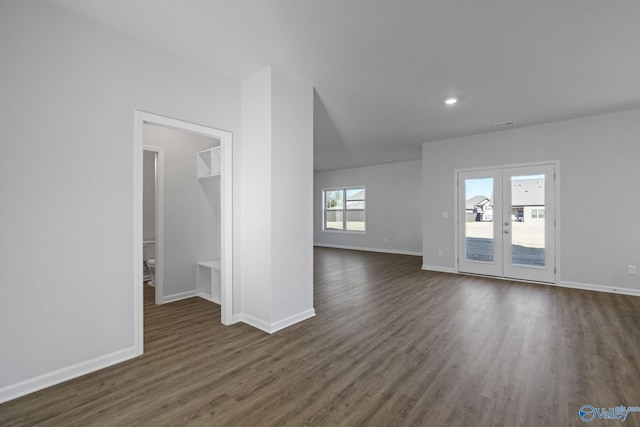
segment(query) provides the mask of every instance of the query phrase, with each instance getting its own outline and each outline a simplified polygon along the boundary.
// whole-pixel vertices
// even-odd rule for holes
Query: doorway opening
[[[219,303],[221,307],[221,324],[228,325],[232,323],[232,294],[233,290],[232,269],[233,246],[232,235],[232,136],[230,132],[140,111],[134,111],[134,210],[133,215],[134,265],[134,344],[139,355],[143,353],[143,290],[144,260],[143,211],[144,151],[156,152],[156,205],[164,206],[163,198],[165,194],[164,179],[166,155],[156,147],[146,146],[144,127],[163,128],[219,141],[216,147],[208,148],[189,157],[189,161],[193,163],[194,173],[188,178],[199,184],[199,191],[206,193],[209,200],[211,194],[215,194],[217,207],[219,211],[219,256],[213,264],[211,260],[195,260],[193,264],[193,275],[200,275],[215,267],[219,272],[219,294],[198,288],[204,279],[198,277],[194,289],[171,296],[164,295],[166,272],[164,268],[165,251],[163,225],[165,221],[163,209],[157,209],[155,229],[156,283],[156,303],[162,303],[188,296],[201,296]],[[207,174],[203,175],[202,168],[209,168]],[[209,284],[214,274],[210,272]]]
[[[143,276],[143,282],[155,287],[154,298],[156,304],[162,304],[164,292],[164,277],[163,273],[164,257],[164,149],[145,145],[143,149]]]
[[[458,272],[494,276],[529,281],[555,283],[556,273],[555,249],[557,200],[556,181],[558,167],[556,162],[456,171],[458,216],[457,236]]]

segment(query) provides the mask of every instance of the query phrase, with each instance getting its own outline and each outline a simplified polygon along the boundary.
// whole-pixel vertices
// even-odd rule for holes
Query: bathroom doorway
[[[134,248],[134,293],[135,344],[141,354],[143,346],[143,278],[145,264],[155,249],[155,267],[156,303],[161,304],[193,296],[200,296],[221,305],[221,323],[227,325],[232,323],[232,248],[232,134],[228,132],[144,112],[135,111],[134,161]],[[193,245],[204,252],[202,259],[192,255],[192,264],[177,273],[190,279],[176,285],[176,280],[167,281],[166,261],[168,234],[188,234],[189,238],[172,248],[172,252],[189,251]],[[154,167],[155,187],[155,232],[151,240],[149,228],[144,226],[144,163],[145,153],[155,157]],[[168,148],[154,143],[149,135],[149,131],[186,135],[200,144],[197,152],[167,152]],[[202,200],[209,204],[209,213],[201,213],[197,221],[189,221],[169,227],[167,220],[170,210],[192,212],[183,206],[179,198],[194,196],[201,199],[199,208],[202,212]],[[182,162],[194,170],[184,174],[183,181],[189,181],[190,188],[174,188],[165,179],[168,173],[166,164],[169,154],[174,158],[183,156]],[[200,235],[212,235],[215,245],[209,241],[199,242]],[[174,201],[168,207],[166,198],[170,193]],[[177,289],[167,289],[168,283]],[[191,286],[192,277],[196,283]]]
[[[162,304],[164,292],[163,277],[164,241],[163,237],[164,219],[164,149],[160,147],[145,146],[143,148],[143,281],[146,285],[154,287],[155,303]]]

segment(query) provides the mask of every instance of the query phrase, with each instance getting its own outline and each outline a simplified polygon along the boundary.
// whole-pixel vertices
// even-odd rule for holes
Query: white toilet
[[[150,285],[155,287],[155,283],[156,279],[155,274],[156,260],[154,259],[150,259],[146,261],[146,263],[147,267],[151,275],[151,280],[147,283]]]

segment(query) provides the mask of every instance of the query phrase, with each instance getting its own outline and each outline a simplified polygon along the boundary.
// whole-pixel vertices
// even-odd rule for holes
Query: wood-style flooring
[[[221,327],[219,306],[196,297],[155,307],[151,287],[145,291],[145,352],[144,356],[0,405],[0,425],[102,426],[179,425],[228,426],[355,426],[416,425],[439,426],[583,426],[577,410],[586,403],[597,407],[640,406],[640,298],[634,297],[424,271],[419,257],[315,248],[315,317],[271,335],[243,324]],[[640,426],[640,413],[629,413],[626,422],[596,420],[588,426]]]

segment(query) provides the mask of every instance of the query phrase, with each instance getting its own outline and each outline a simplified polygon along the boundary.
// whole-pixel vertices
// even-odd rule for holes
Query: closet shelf
[[[204,267],[212,269],[220,270],[221,269],[221,265],[220,260],[212,260],[208,261],[204,261],[198,262],[198,265]]]
[[[210,260],[208,261],[202,261],[197,263],[196,272],[196,284],[199,296],[203,298],[218,304],[221,304],[221,265],[220,260]]]
[[[197,166],[196,164],[197,177],[200,179],[220,176],[220,146],[197,152],[196,158]]]

